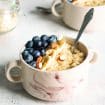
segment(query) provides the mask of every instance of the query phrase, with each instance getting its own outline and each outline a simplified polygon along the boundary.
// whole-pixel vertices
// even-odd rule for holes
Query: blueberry
[[[42,43],[42,47],[46,48],[48,46],[48,42],[47,41],[43,41]]]
[[[57,41],[57,37],[55,35],[51,35],[48,39],[48,43],[56,42]]]
[[[35,42],[41,39],[40,38],[39,36],[34,36],[32,39],[33,42]]]
[[[42,56],[45,55],[46,51],[45,49],[41,49],[40,52]]]
[[[42,41],[47,41],[48,40],[48,36],[46,35],[42,35],[41,38]]]
[[[25,48],[32,48],[33,46],[33,41],[28,41],[25,46],[27,47]]]
[[[24,50],[22,53],[22,55],[23,59],[27,57],[29,53],[27,50]]]
[[[33,61],[29,63],[32,67],[36,67],[36,63],[37,62]]]
[[[42,41],[41,40],[37,40],[34,44],[34,48],[36,49],[40,49],[42,46]]]
[[[33,53],[34,49],[32,48],[26,48],[25,50],[29,52],[31,55]]]
[[[40,39],[37,44],[37,47],[41,47],[42,45],[42,41]]]
[[[35,50],[33,53],[33,55],[34,59],[35,59],[41,55],[40,51],[39,50]]]
[[[29,54],[23,59],[28,63],[31,63],[29,62],[33,61],[33,56],[30,54]]]

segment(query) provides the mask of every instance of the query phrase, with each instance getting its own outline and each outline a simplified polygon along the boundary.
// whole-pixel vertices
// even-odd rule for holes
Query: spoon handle
[[[35,7],[38,8],[36,9],[45,13],[51,14],[51,9],[49,8],[39,6]]]
[[[74,46],[76,46],[78,42],[78,41],[80,38],[84,30],[92,18],[93,18],[94,8],[91,8],[86,14],[85,16],[82,24],[78,34],[77,37],[74,42]]]
[[[50,8],[46,7],[37,6],[36,9],[44,13],[48,14],[52,14],[51,9],[52,8],[48,7]],[[57,4],[57,7],[60,7],[61,4]]]

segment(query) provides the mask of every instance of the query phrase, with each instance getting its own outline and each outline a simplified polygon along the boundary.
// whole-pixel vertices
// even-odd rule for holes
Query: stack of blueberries
[[[39,56],[44,56],[46,54],[46,50],[50,44],[57,41],[57,36],[55,35],[47,36],[49,35],[42,35],[39,37],[40,36],[35,36],[31,39],[33,40],[28,41],[25,45],[25,48],[23,52],[22,51],[22,56],[26,63],[27,63],[33,67],[36,67],[36,61]]]

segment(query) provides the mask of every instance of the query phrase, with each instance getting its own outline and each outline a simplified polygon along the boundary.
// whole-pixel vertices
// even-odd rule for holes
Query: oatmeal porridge
[[[57,42],[53,43],[52,44],[48,49],[47,48],[46,54],[47,55],[43,56],[42,61],[42,66],[43,64],[42,70],[50,71],[59,70],[65,70],[76,66],[83,62],[84,58],[85,58],[85,54],[78,49],[74,49],[74,52],[72,52],[72,48],[73,48],[72,46],[69,42],[64,39],[61,40]]]
[[[81,6],[98,6],[105,5],[105,0],[74,0],[73,3],[73,4]]]
[[[85,57],[86,54],[83,51],[79,50],[81,48],[73,48],[72,43],[72,41],[71,40],[66,38],[66,37],[59,38],[55,35],[48,36],[46,35],[42,35],[41,37],[37,36],[33,37],[32,40],[31,40],[26,43],[24,51],[22,52],[22,56],[25,62],[31,66],[38,69],[38,70],[45,71],[54,71],[58,70],[58,71],[62,70],[66,70],[74,67],[78,65],[84,61]]]

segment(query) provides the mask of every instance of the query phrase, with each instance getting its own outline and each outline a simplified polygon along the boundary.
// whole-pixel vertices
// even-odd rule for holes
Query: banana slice
[[[41,70],[43,71],[47,71],[46,70],[49,65],[52,65],[50,64],[54,62],[57,55],[64,49],[65,45],[65,40],[63,39],[58,41],[57,41],[56,45],[57,43],[57,48],[55,49],[49,47],[49,49],[47,51],[46,55],[43,57],[42,64],[43,65]]]

